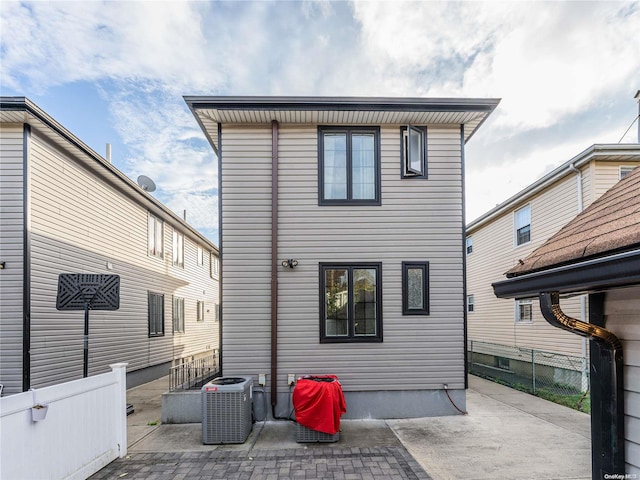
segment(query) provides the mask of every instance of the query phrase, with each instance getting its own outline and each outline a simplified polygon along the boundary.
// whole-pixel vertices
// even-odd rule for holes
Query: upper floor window
[[[473,238],[471,237],[467,237],[466,240],[466,252],[467,254],[471,254],[473,251]]]
[[[205,305],[204,301],[197,301],[197,316],[196,321],[200,322],[204,321],[205,317]]]
[[[621,165],[619,168],[619,179],[623,179],[624,178],[632,172],[635,167],[636,166],[625,165]]]
[[[400,128],[402,149],[401,147],[402,178],[427,178],[427,132],[426,127],[418,127],[409,125]]]
[[[159,219],[150,213],[148,215],[148,255],[154,256],[162,258],[163,256],[163,221]]]
[[[173,258],[173,265],[181,267],[184,267],[184,235],[174,229],[173,234],[172,254]]]
[[[219,258],[213,253],[211,253],[210,258],[210,276],[215,279],[219,278],[219,271],[220,265]]]
[[[197,248],[197,265],[202,266],[204,263],[204,251],[202,247],[198,245]]]
[[[381,263],[367,263],[365,264],[320,264],[320,324],[321,342],[378,342],[382,341],[381,270]]]
[[[520,300],[516,300],[516,304],[515,321],[521,323],[531,323],[533,320],[532,311],[533,313],[533,303],[532,299],[522,299]]]
[[[429,315],[429,262],[402,262],[402,283],[403,305],[403,315]]]
[[[319,127],[319,205],[365,204],[380,205],[380,162],[379,127]]]
[[[517,246],[530,242],[531,213],[530,204],[520,209],[515,212],[515,241]]]

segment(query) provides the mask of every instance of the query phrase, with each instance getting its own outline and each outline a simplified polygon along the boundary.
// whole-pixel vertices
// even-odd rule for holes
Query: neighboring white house
[[[304,374],[336,374],[340,378],[347,402],[348,418],[393,418],[457,413],[444,392],[445,384],[459,407],[465,407],[464,208],[464,145],[499,103],[493,99],[282,97],[204,97],[185,97],[188,104],[219,157],[222,281],[222,374],[227,375],[266,375],[273,416],[289,416],[291,379]]]
[[[565,355],[587,357],[586,340],[550,326],[535,307],[536,300],[529,298],[507,299],[495,297],[491,284],[503,278],[503,274],[545,242],[565,224],[593,202],[640,163],[640,144],[596,144],[580,153],[515,195],[466,226],[468,338],[473,343],[474,359],[482,358],[483,363],[496,362],[491,367],[530,370],[524,363],[531,360],[521,356],[516,348],[502,348],[502,346],[540,350]],[[588,315],[586,294],[563,301],[563,307],[570,316],[586,319]],[[587,388],[587,362],[573,362],[575,374],[564,372],[566,382]]]
[[[546,321],[571,335],[590,338],[592,468],[593,478],[639,478],[640,472],[640,167],[636,169],[568,223],[554,236],[507,272],[507,278],[493,284],[495,294],[501,298],[535,297],[534,309],[542,313]],[[587,294],[589,301],[589,324],[565,315],[566,298],[578,294]],[[552,343],[553,330],[548,337]]]
[[[107,372],[111,363],[128,362],[128,386],[167,374],[172,363],[214,353],[218,346],[218,251],[214,244],[142,189],[28,99],[19,97],[1,97],[0,105],[0,381],[6,394],[81,378],[83,373],[83,311],[56,311],[58,275],[64,273],[114,274],[120,275],[120,308],[116,311],[90,311],[89,374]]]

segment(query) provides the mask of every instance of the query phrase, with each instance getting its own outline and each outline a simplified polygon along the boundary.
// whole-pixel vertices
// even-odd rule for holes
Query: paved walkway
[[[250,480],[295,479],[385,480],[414,479],[452,480],[459,479],[495,480],[506,479],[536,480],[545,479],[591,479],[590,422],[587,415],[476,377],[470,377],[470,388],[467,393],[467,415],[398,420],[343,420],[339,442],[328,444],[300,444],[295,442],[295,429],[293,423],[280,421],[255,424],[248,441],[240,445],[202,445],[200,424],[159,425],[161,413],[160,394],[168,388],[167,380],[163,379],[127,391],[127,400],[137,411],[128,418],[129,455],[115,461],[90,478],[96,479],[137,478],[164,480],[177,479],[246,479]]]

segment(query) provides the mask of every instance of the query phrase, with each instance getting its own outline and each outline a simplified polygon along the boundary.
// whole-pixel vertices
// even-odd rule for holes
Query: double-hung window
[[[516,305],[515,318],[516,323],[531,323],[533,320],[533,299],[522,299],[520,300],[516,300],[515,305]]]
[[[148,323],[149,337],[164,336],[164,295],[162,294],[152,292],[148,292]]]
[[[474,310],[474,296],[472,295],[468,295],[467,298],[467,312],[473,312]]]
[[[344,264],[340,263],[334,264],[320,263],[320,341],[324,343],[333,342],[382,342],[382,308],[381,263]]]
[[[471,254],[473,251],[473,237],[466,237],[466,252],[467,254]]]
[[[148,255],[163,258],[163,221],[159,219],[150,213],[148,215]]]
[[[623,179],[624,178],[632,172],[635,167],[635,166],[624,165],[620,165],[619,168],[619,179]]]
[[[319,205],[340,205],[349,204],[380,205],[380,133],[378,127],[319,127],[318,133],[319,141]]]
[[[402,146],[401,151],[401,164],[402,168],[401,175],[402,178],[427,178],[427,132],[426,127],[419,127],[408,125],[400,128]]]
[[[172,255],[173,253],[173,265],[181,267],[184,267],[184,235],[174,229],[173,234]]]
[[[520,209],[515,212],[515,242],[517,246],[527,243],[531,240],[531,213],[530,204]]]
[[[205,305],[204,301],[197,301],[197,316],[196,321],[200,322],[204,321],[205,315]]]
[[[210,253],[210,277],[214,279],[218,279],[219,277],[219,272],[220,264],[219,259],[214,253]]]
[[[204,265],[204,252],[203,247],[202,247],[198,245],[197,248],[197,265],[200,266]]]
[[[184,314],[184,298],[174,296],[173,299],[172,311],[173,331],[175,333],[184,333],[185,329]]]
[[[429,315],[429,262],[402,262],[402,283],[403,305],[403,315]]]

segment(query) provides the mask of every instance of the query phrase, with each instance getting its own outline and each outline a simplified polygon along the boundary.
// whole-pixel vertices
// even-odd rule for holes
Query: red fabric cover
[[[340,429],[340,419],[342,414],[346,413],[346,404],[340,383],[336,375],[320,375],[307,378],[303,377],[298,380],[294,389],[292,399],[297,422],[310,429],[332,435],[338,433]],[[313,378],[330,378],[335,380],[330,382],[313,380]]]

